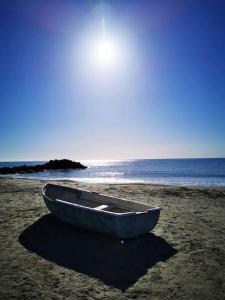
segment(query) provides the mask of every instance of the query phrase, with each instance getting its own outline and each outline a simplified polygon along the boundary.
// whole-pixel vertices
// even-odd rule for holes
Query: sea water
[[[184,186],[202,186],[225,187],[225,158],[207,159],[143,159],[107,161],[108,160],[96,160],[80,161],[89,168],[82,170],[74,170],[48,171],[30,174],[18,174],[12,175],[9,177],[22,178],[57,180],[72,180],[81,182],[98,183],[141,183],[164,184]],[[43,161],[33,161],[31,162],[0,162],[0,167],[6,166],[10,167],[22,165],[32,165],[44,163]]]

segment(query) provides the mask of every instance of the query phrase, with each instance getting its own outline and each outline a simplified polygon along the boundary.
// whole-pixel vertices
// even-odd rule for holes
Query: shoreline
[[[128,240],[121,244],[117,240],[91,232],[69,226],[59,221],[50,214],[44,204],[41,193],[41,188],[48,180],[18,179],[0,178],[0,211],[1,215],[0,232],[1,241],[0,248],[0,299],[28,298],[39,299],[137,299],[160,299],[223,299],[225,288],[224,278],[225,270],[225,242],[224,238],[225,224],[225,188],[206,188],[143,184],[91,184],[67,181],[56,181],[55,183],[83,189],[90,189],[97,192],[158,206],[163,209],[157,226],[152,233],[136,239]]]
[[[166,184],[159,183],[139,182],[117,182],[119,183],[113,182],[96,182],[80,181],[72,179],[54,179],[38,178],[18,177],[13,177],[6,175],[0,175],[0,180],[2,179],[17,180],[25,180],[41,182],[54,182],[58,183],[60,182],[62,183],[69,182],[77,184],[94,185],[136,185],[141,186],[141,185],[145,186],[146,185],[160,187],[176,188],[199,189],[218,189],[225,190],[225,186],[195,185],[186,185],[172,184],[164,183]]]

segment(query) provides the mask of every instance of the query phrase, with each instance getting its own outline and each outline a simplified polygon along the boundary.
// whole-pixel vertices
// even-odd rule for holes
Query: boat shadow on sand
[[[124,291],[132,285],[152,267],[159,261],[165,261],[178,252],[165,241],[165,240],[150,233],[135,239],[126,240],[122,243],[118,240],[93,232],[71,226],[60,221],[51,214],[47,214],[23,231],[19,238],[19,242],[28,250],[36,253],[40,256],[59,265],[96,278],[108,285]]]

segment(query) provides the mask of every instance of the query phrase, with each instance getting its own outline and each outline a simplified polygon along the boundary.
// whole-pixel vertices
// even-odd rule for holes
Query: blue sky
[[[1,92],[0,121],[0,160],[45,160],[53,158],[94,159],[209,157],[225,157],[225,2],[221,0],[211,1],[182,1],[141,0],[137,1],[95,1],[39,0],[31,1],[19,0],[15,1],[3,0],[0,5],[0,32],[1,36],[0,59],[0,88]],[[105,23],[105,33],[117,55],[110,66],[101,66],[95,56],[95,43],[102,34],[102,18]]]

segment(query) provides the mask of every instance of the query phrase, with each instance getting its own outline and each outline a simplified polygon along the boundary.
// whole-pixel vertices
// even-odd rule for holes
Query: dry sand
[[[42,200],[41,191],[44,181],[10,179],[0,178],[0,299],[155,299],[225,299],[225,189],[191,188],[148,185],[141,185],[85,184],[70,182],[59,182],[68,186],[77,187],[143,202],[163,207],[159,222],[153,233],[139,238],[126,241],[122,244],[117,240],[70,226],[59,221],[48,213]]]

